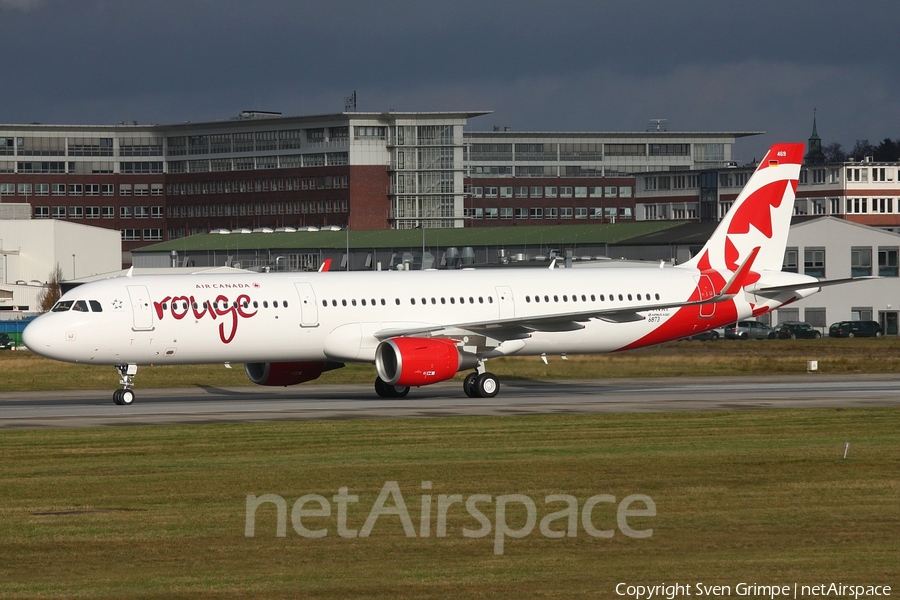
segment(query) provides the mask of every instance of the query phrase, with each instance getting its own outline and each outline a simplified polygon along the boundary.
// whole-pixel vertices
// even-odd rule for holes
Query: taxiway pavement
[[[502,381],[499,396],[486,399],[465,397],[458,382],[447,382],[413,390],[404,399],[378,399],[371,385],[303,385],[289,388],[237,387],[208,387],[136,390],[137,399],[132,406],[118,406],[112,403],[112,390],[0,393],[0,429],[287,420],[548,414],[830,407],[835,408],[900,406],[900,375],[828,375],[810,374],[792,376],[757,377],[673,378],[632,380]]]

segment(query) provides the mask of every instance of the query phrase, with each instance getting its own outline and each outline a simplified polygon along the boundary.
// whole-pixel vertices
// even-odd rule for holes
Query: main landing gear
[[[486,372],[479,373],[475,372],[466,376],[463,383],[463,389],[466,395],[471,398],[490,398],[494,397],[498,394],[500,385],[498,377],[492,373]]]
[[[131,387],[133,387],[133,379],[137,372],[137,365],[131,364],[115,366],[121,376],[120,383],[124,388],[117,390],[113,393],[113,400],[116,405],[131,405],[135,399],[135,395]]]
[[[390,385],[383,381],[380,377],[376,377],[375,384],[375,390],[379,397],[386,398],[401,398],[406,396],[410,390],[410,386],[398,386]]]

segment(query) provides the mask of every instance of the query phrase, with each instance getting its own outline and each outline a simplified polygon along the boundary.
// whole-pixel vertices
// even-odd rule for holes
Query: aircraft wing
[[[639,321],[646,319],[645,313],[662,310],[715,303],[732,298],[740,292],[743,288],[759,250],[757,247],[718,292],[710,297],[701,300],[648,304],[639,304],[600,309],[524,317],[516,317],[486,321],[468,322],[404,328],[388,328],[375,332],[374,336],[380,340],[396,337],[417,336],[442,337],[452,337],[468,333],[485,336],[498,340],[521,339],[527,337],[533,332],[553,332],[576,331],[584,328],[584,323],[596,318],[612,323],[625,323]]]

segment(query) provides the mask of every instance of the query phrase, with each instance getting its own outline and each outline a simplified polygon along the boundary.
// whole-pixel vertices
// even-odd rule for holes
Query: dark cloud
[[[759,1],[744,3],[699,0],[695,2],[534,0],[428,2],[414,1],[226,1],[0,0],[0,18],[5,25],[0,50],[7,58],[0,67],[3,89],[2,122],[112,123],[123,120],[160,123],[227,118],[248,107],[302,114],[341,111],[345,94],[358,89],[360,110],[493,110],[496,114],[472,121],[471,128],[486,129],[497,123],[522,130],[641,130],[650,118],[665,118],[678,130],[765,130],[768,135],[738,143],[739,160],[750,160],[774,140],[807,139],[814,107],[819,109],[819,132],[824,141],[852,145],[856,138],[900,137],[892,118],[900,112],[900,84],[893,31],[900,9],[895,1],[859,3]]]

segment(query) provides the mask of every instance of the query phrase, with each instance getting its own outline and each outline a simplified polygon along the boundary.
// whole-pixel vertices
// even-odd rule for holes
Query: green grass
[[[897,409],[726,412],[288,422],[62,430],[6,431],[0,436],[3,476],[0,480],[0,598],[398,598],[530,598],[614,597],[614,583],[704,582],[708,584],[822,582],[899,584],[897,533],[900,529],[900,434]],[[522,539],[507,539],[503,556],[493,554],[493,537],[469,539],[460,530],[479,526],[458,504],[449,514],[447,538],[433,537],[437,494],[526,494],[538,503],[538,520],[547,513],[542,498],[555,493],[575,495],[580,503],[594,494],[647,494],[657,503],[657,516],[630,519],[636,528],[653,527],[650,539],[588,537],[580,524],[576,538],[548,539],[536,533]],[[406,538],[397,517],[382,516],[369,538],[343,539],[336,534],[336,517],[306,518],[307,526],[329,528],[325,539],[305,539],[288,527],[287,537],[275,537],[275,510],[270,506],[258,509],[256,538],[244,537],[246,494],[280,494],[291,505],[300,496],[312,492],[330,498],[344,485],[361,500],[349,510],[349,526],[360,529],[380,489],[389,480],[397,480],[415,525],[419,525],[421,481],[433,481],[432,538]],[[606,505],[593,513],[597,527],[615,524],[614,510]],[[519,527],[523,515],[510,513],[509,522]],[[845,442],[851,443],[848,459],[841,459]]]
[[[900,371],[900,337],[877,339],[844,339],[694,342],[674,342],[655,347],[607,355],[572,355],[565,361],[551,355],[547,366],[537,357],[514,357],[490,360],[489,368],[503,379],[588,379],[592,378],[780,374],[805,372],[807,360],[818,360],[820,373],[894,373]],[[0,352],[0,392],[15,391],[73,389],[112,389],[118,386],[118,375],[113,367],[65,364],[45,359],[27,352]],[[218,364],[210,365],[141,367],[136,380],[136,388],[249,385],[241,364],[229,370]],[[374,366],[357,364],[324,374],[316,383],[371,383],[375,377]]]

